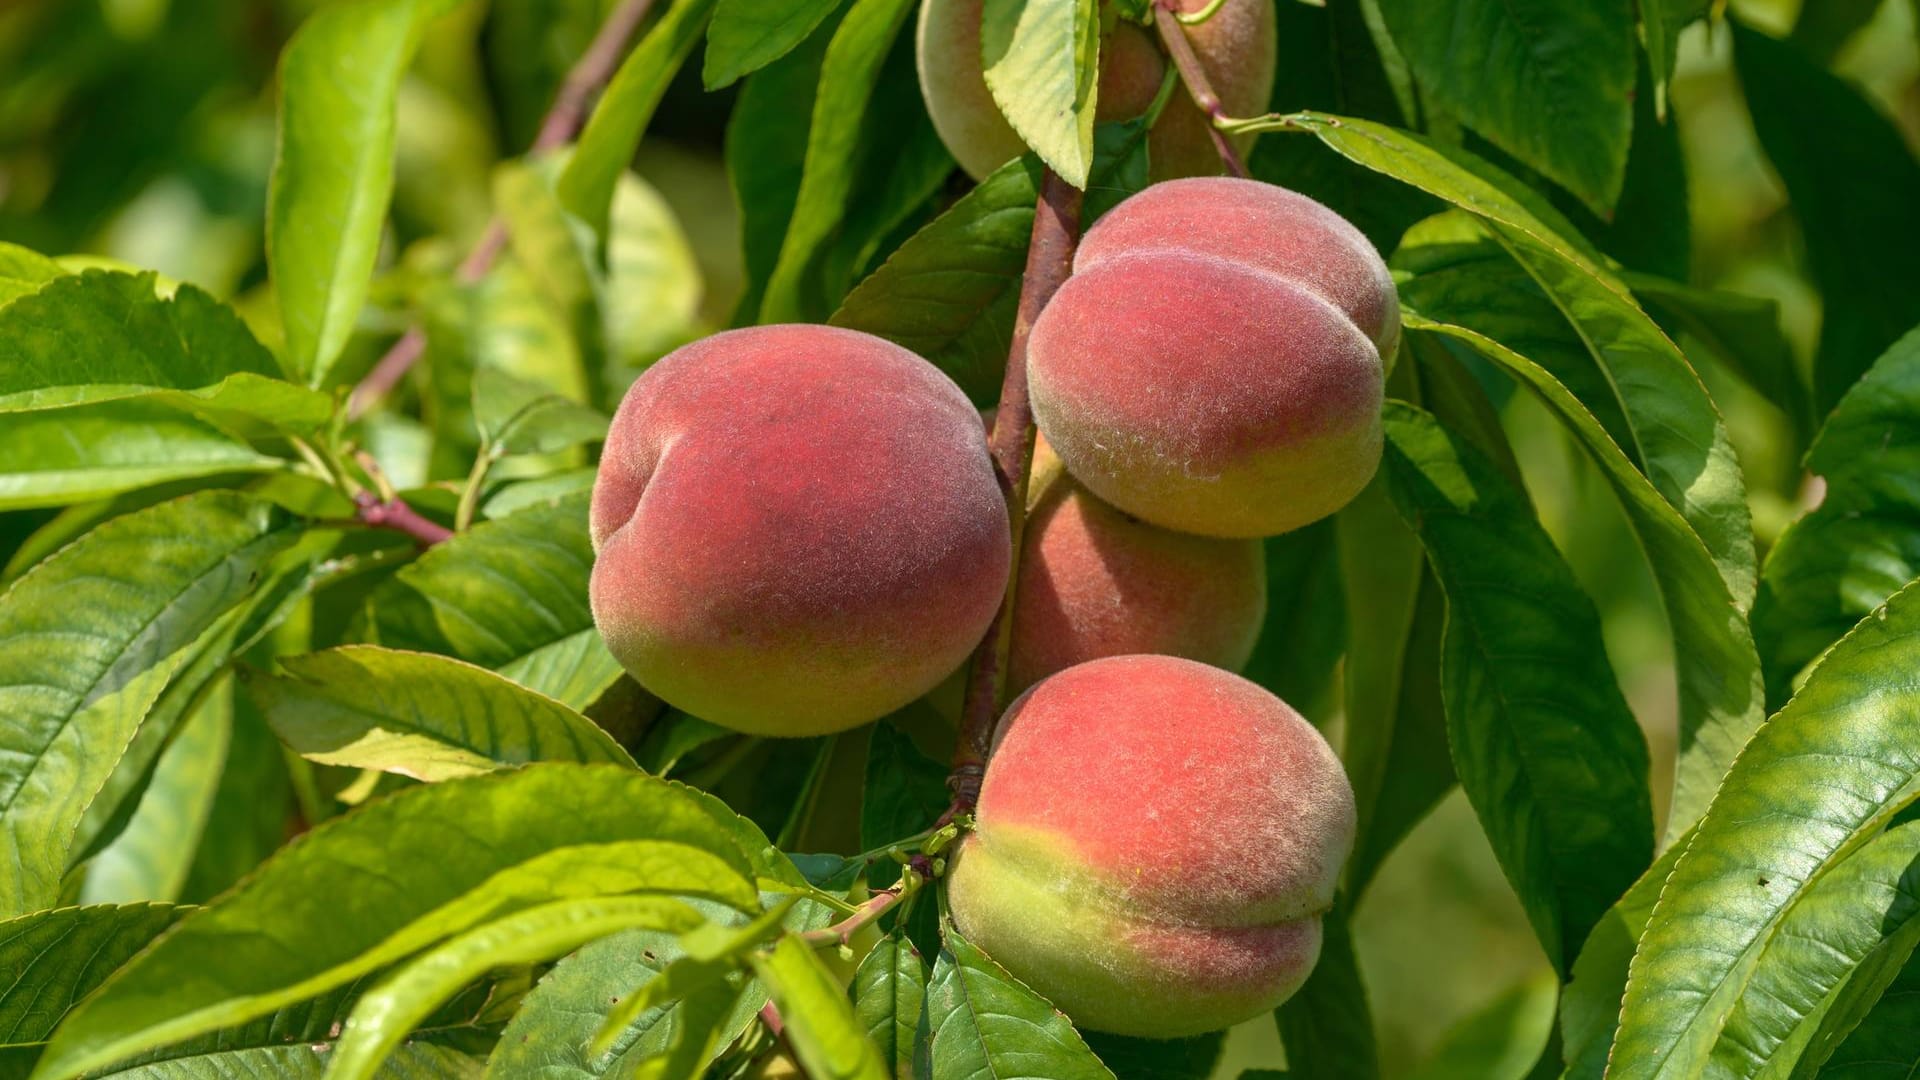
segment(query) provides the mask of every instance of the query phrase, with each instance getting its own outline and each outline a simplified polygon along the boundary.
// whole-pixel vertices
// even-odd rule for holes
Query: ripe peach
[[[596,623],[613,653],[647,690],[690,713],[740,731],[774,735],[809,735],[843,730],[876,718],[922,695],[966,659],[1001,602],[1010,567],[1009,521],[988,457],[981,420],[957,386],[919,356],[868,334],[820,326],[768,326],[724,332],[682,348],[653,365],[630,389],[611,426],[592,500],[591,534],[597,554],[589,589]]]
[[[1141,1037],[1174,1038],[1222,1028],[1267,1011],[1299,989],[1318,958],[1323,915],[1353,842],[1354,799],[1340,763],[1321,736],[1282,701],[1240,677],[1186,659],[1129,655],[1082,664],[1043,681],[1014,702],[1002,719],[979,798],[974,825],[949,872],[949,905],[958,930],[1085,1028]]]
[[[1265,556],[1260,541],[1208,538],[1173,532],[1139,521],[1097,499],[1071,477],[1043,438],[1036,446],[1015,603],[1008,686],[1015,693],[1050,675],[1089,660],[1141,652],[1179,656],[1235,671],[1250,657],[1266,613]]]
[[[1101,499],[1162,527],[1209,536],[1250,537],[1283,533],[1335,512],[1363,488],[1380,462],[1384,364],[1399,340],[1399,302],[1386,267],[1364,236],[1338,215],[1308,197],[1255,180],[1198,178],[1160,183],[1123,202],[1090,230],[1075,256],[1074,272],[1037,319],[1028,347],[1030,390],[1037,423],[1073,475]]]
[[[938,133],[964,169],[979,179],[1027,149],[993,99],[983,77],[981,30],[983,0],[924,0],[917,29],[918,66],[923,96]],[[1230,114],[1248,116],[1265,112],[1274,77],[1277,46],[1271,0],[1229,0],[1211,19],[1186,30],[1214,88]],[[1097,122],[1126,120],[1144,114],[1160,88],[1168,65],[1152,29],[1119,18],[1102,4],[1101,69],[1095,104]],[[1149,137],[1148,152],[1153,178],[1219,174],[1223,169],[1207,132],[1211,122],[1183,90],[1176,90]],[[1181,0],[1182,11],[1202,8],[1209,0]],[[1244,154],[1254,137],[1236,138]]]

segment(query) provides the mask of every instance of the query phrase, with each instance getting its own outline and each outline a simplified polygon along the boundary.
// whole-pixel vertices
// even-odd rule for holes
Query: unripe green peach
[[[917,29],[918,66],[923,96],[938,133],[965,170],[980,179],[1026,149],[993,99],[983,76],[981,31],[983,0],[924,0]],[[1230,115],[1251,116],[1266,111],[1274,76],[1277,46],[1271,0],[1229,0],[1209,20],[1186,30],[1213,87]],[[1168,65],[1152,29],[1120,19],[1102,4],[1101,71],[1096,93],[1096,121],[1129,120],[1145,113],[1158,92]],[[1149,137],[1148,154],[1154,179],[1219,174],[1223,169],[1209,134],[1210,120],[1181,88],[1166,106]],[[1209,0],[1180,0],[1182,11],[1203,8]],[[1235,138],[1243,153],[1252,144],[1252,135]]]
[[[1120,204],[1090,230],[1075,256],[1074,273],[1039,315],[1028,345],[1030,390],[1036,422],[1072,474],[1103,500],[1144,520],[1179,531],[1222,538],[1280,534],[1324,517],[1349,502],[1369,481],[1381,458],[1384,363],[1400,338],[1397,294],[1386,267],[1364,236],[1337,214],[1304,195],[1249,179],[1197,178],[1157,184]]]
[[[717,724],[756,734],[797,736],[841,731],[884,715],[926,692],[962,663],[983,634],[1004,594],[1011,554],[1006,509],[993,474],[979,417],[957,386],[919,356],[868,334],[820,326],[768,326],[721,333],[675,351],[637,379],[620,406],[607,439],[592,501],[591,534],[597,555],[589,587],[595,621],[609,648],[640,684],[669,703]]]
[[[948,878],[951,914],[960,932],[1085,1028],[1139,1037],[1177,1038],[1225,1027],[1271,1009],[1299,989],[1318,959],[1323,915],[1354,840],[1354,800],[1340,762],[1317,732],[1277,697],[1235,675],[1176,657],[1128,656],[1085,663],[1041,682],[1007,709],[987,766],[972,833],[964,840]]]
[[[1089,660],[1141,652],[1178,656],[1237,671],[1251,655],[1266,612],[1265,556],[1260,541],[1193,536],[1149,525],[1099,500],[1070,476],[1043,437],[1036,444],[1015,601],[1008,688],[1015,694],[1045,677]]]

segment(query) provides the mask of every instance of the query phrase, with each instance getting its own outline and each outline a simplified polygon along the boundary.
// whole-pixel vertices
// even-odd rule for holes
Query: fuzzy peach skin
[[[821,326],[789,325],[726,331],[674,351],[634,382],[613,420],[593,494],[590,530],[596,553],[589,592],[596,623],[614,656],[651,692],[687,712],[746,733],[795,736],[841,731],[876,718],[922,695],[967,658],[999,605],[1009,573],[1010,539],[1005,506],[992,472],[981,421],[957,385],[917,355],[869,334]]]
[[[1014,702],[1001,721],[970,833],[949,872],[949,906],[959,931],[1084,1027],[1137,1037],[1176,1038],[1225,1027],[1269,1010],[1299,989],[1319,957],[1322,916],[1353,842],[1355,805],[1342,766],[1321,736],[1282,701],[1238,676],[1191,661],[1163,656],[1125,656],[1085,663],[1045,680]]]
[[[917,30],[918,68],[924,100],[940,137],[965,170],[978,180],[1027,149],[994,102],[983,76],[981,29],[983,0],[923,0]],[[1277,46],[1271,0],[1229,0],[1211,19],[1186,30],[1214,88],[1230,115],[1249,116],[1266,112],[1274,78]],[[1152,29],[1120,19],[1102,4],[1101,68],[1095,107],[1097,122],[1126,120],[1145,114],[1160,87],[1168,64]],[[1207,133],[1211,122],[1183,90],[1176,90],[1149,137],[1148,154],[1153,178],[1220,174],[1222,165]],[[1181,0],[1182,11],[1203,8],[1208,0]],[[1254,135],[1234,139],[1244,155]]]
[[[1399,339],[1399,302],[1386,267],[1365,237],[1335,213],[1304,195],[1254,180],[1194,178],[1157,184],[1122,203],[1091,228],[1075,256],[1074,273],[1037,319],[1028,347],[1030,390],[1036,422],[1072,474],[1100,498],[1144,520],[1179,531],[1219,537],[1256,537],[1286,532],[1337,511],[1366,485],[1381,459],[1384,365]]]
[[[1267,612],[1265,555],[1260,541],[1207,538],[1179,533],[1146,524],[1104,503],[1072,479],[1043,437],[1036,444],[1015,601],[1009,688],[1015,694],[1047,676],[1092,659],[1136,653],[1173,654],[1234,671],[1247,663]]]

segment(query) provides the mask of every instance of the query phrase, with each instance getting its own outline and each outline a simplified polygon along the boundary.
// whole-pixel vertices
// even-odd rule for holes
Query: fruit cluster
[[[845,731],[912,702],[961,668],[990,625],[1016,565],[1009,692],[1022,692],[1001,718],[970,832],[948,873],[956,927],[1087,1028],[1158,1038],[1193,1034],[1255,1015],[1293,994],[1318,958],[1321,922],[1354,836],[1353,797],[1334,751],[1290,706],[1240,676],[1268,604],[1261,539],[1335,512],[1367,484],[1380,459],[1384,360],[1398,345],[1395,289],[1379,256],[1353,226],[1308,197],[1255,181],[1199,176],[1159,183],[1118,206],[1086,233],[1069,278],[1035,322],[1027,349],[1030,395],[1040,434],[1018,560],[980,416],[953,382],[914,353],[863,333],[817,326],[769,326],[720,333],[665,357],[634,384],[613,421],[594,494],[592,607],[607,645],[639,682],[674,706],[745,733],[791,736]],[[925,23],[978,5],[929,2]]]

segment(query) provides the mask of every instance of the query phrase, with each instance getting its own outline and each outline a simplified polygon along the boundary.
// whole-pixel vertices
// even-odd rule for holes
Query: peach
[[[1125,201],[1090,229],[1074,260],[1074,273],[1037,318],[1028,346],[1030,393],[1037,423],[1071,473],[1098,497],[1144,520],[1174,530],[1218,537],[1266,537],[1302,526],[1340,509],[1366,485],[1381,459],[1384,368],[1400,337],[1397,295],[1385,265],[1360,231],[1309,197],[1261,181],[1196,177],[1158,184]]]
[[[923,97],[939,135],[964,169],[978,180],[1027,149],[997,106],[984,80],[981,37],[983,0],[924,0],[917,28],[918,67]],[[1252,116],[1266,111],[1274,77],[1277,45],[1271,0],[1228,0],[1212,18],[1186,30],[1214,88],[1231,115]],[[1102,4],[1101,69],[1095,100],[1096,122],[1127,120],[1144,114],[1158,92],[1168,65],[1152,29],[1121,19]],[[1148,153],[1153,178],[1219,174],[1223,169],[1208,133],[1210,121],[1185,92],[1177,90],[1149,136]],[[1182,11],[1204,7],[1208,0],[1181,0]],[[1254,137],[1244,135],[1235,139],[1244,154]]]
[[[694,715],[747,733],[797,736],[842,731],[892,711],[926,692],[965,660],[1001,603],[1010,566],[1009,524],[978,416],[958,387],[925,360],[880,338],[849,330],[796,324],[722,332],[673,352],[635,381],[613,419],[593,493],[590,526],[596,557],[589,589],[595,621],[613,654],[649,692]]]
[[[1008,688],[1016,693],[1049,675],[1092,659],[1138,653],[1175,655],[1236,671],[1249,659],[1266,612],[1265,555],[1260,541],[1207,538],[1174,532],[1141,522],[1099,500],[1071,478],[1043,438],[1036,445],[1015,602]]]
[[[1354,800],[1340,762],[1319,734],[1286,704],[1244,678],[1192,661],[1164,656],[1125,656],[1086,663],[1046,679],[1012,704],[1001,721],[983,782],[974,824],[949,872],[950,911],[960,932],[1085,1028],[1138,1037],[1176,1038],[1222,1028],[1270,1010],[1300,987],[1318,959],[1321,923],[1355,834]]]

